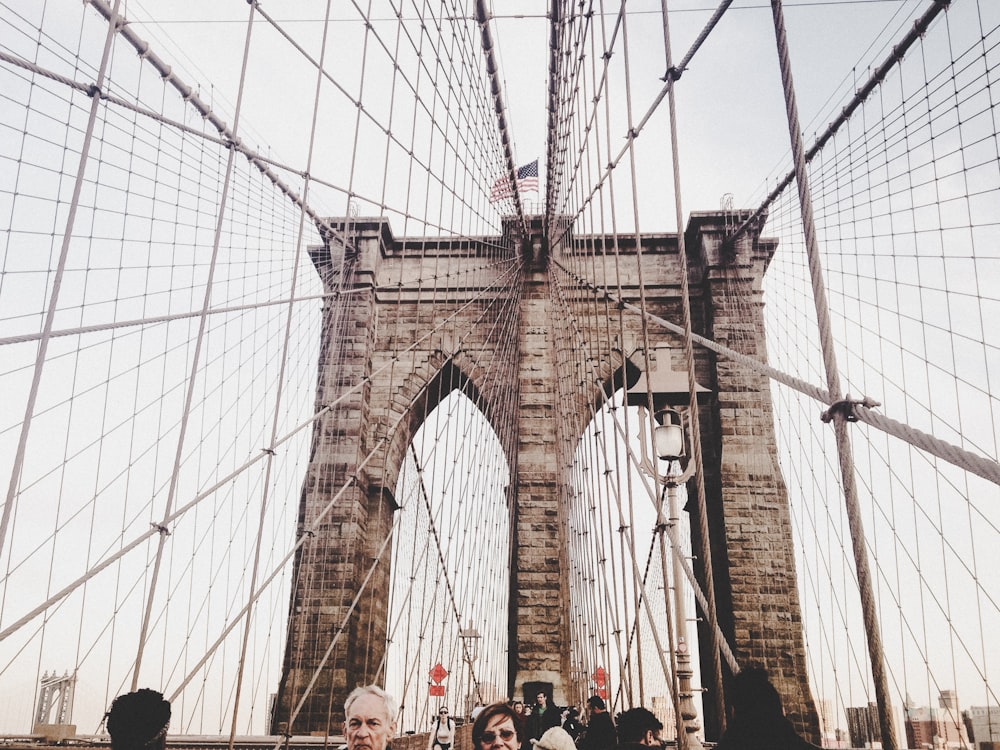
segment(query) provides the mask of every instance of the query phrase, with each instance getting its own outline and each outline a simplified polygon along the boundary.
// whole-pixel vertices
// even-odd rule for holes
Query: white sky
[[[684,211],[717,209],[723,194],[733,193],[737,207],[756,205],[766,192],[765,179],[786,172],[788,144],[770,5],[759,0],[736,0],[677,85]],[[792,1],[784,4],[801,120],[806,134],[822,130],[844,94],[864,78],[866,67],[886,55],[885,45],[895,42],[927,5],[919,0]],[[544,166],[548,53],[547,3],[542,0],[495,0],[493,26],[518,165],[539,157]],[[192,0],[152,5],[131,0],[128,11],[135,21],[152,16],[162,25],[157,29],[137,24],[143,36],[159,39],[158,49],[171,48],[171,60],[189,58],[195,81],[215,84],[214,95],[234,99],[245,32],[246,3],[239,2],[203,4]],[[288,55],[268,56],[260,42],[268,30],[260,23],[243,121],[279,159],[297,166],[305,161],[301,128],[288,127],[288,118],[307,113],[315,78],[305,73],[297,80]],[[633,107],[638,120],[658,91],[665,68],[658,0],[629,3],[628,20],[633,49]],[[681,60],[717,5],[704,0],[670,2],[674,61]],[[264,7],[301,40],[318,40],[323,2]],[[358,29],[357,10],[338,8],[335,2],[333,15],[345,19],[331,24],[333,59],[349,66]],[[663,181],[662,164],[647,174],[649,199],[640,198],[643,217],[666,216],[673,225],[672,200],[652,188]],[[668,138],[665,103],[639,140]],[[604,10],[610,14],[619,7],[608,0]],[[663,228],[644,218],[650,229]]]
[[[723,194],[733,193],[737,207],[754,207],[787,166],[788,141],[769,4],[759,0],[737,0],[677,84],[684,211],[716,209]],[[821,130],[843,103],[844,95],[864,79],[869,64],[881,61],[890,46],[927,6],[930,0],[844,0],[825,2],[786,2],[785,9],[801,118],[806,135]],[[123,5],[140,36],[150,41],[160,57],[182,70],[187,83],[200,84],[203,98],[214,102],[230,123],[242,56],[247,5],[243,0],[207,3],[202,0],[179,0],[169,3],[130,0]],[[288,53],[265,24],[257,26],[240,131],[245,140],[295,168],[305,166],[314,73]],[[493,0],[494,36],[498,49],[518,165],[545,156],[548,32],[545,1]],[[630,3],[629,31],[633,44],[633,106],[638,119],[661,86],[664,68],[658,0]],[[668,135],[664,104],[637,142],[644,152],[660,155],[639,165],[641,229],[674,229],[672,190],[662,154]],[[343,134],[352,132],[353,118],[334,111],[319,125],[324,137],[314,171],[322,178],[344,185],[352,144]],[[292,4],[263,3],[304,44],[317,49],[324,3],[317,0]],[[674,59],[679,61],[708,18],[716,3],[691,0],[672,3]],[[331,24],[330,66],[345,83],[358,73],[358,21],[346,20]],[[328,216],[344,214],[344,201],[316,191],[317,211]],[[372,110],[379,109],[379,73],[367,82]],[[358,11],[339,0],[334,11],[356,19]],[[612,134],[612,143],[623,144],[624,130]],[[19,0],[11,6],[31,6],[34,0]],[[358,185],[367,186],[368,175],[360,175]],[[159,25],[143,22],[152,15]],[[609,13],[617,4],[606,2]]]

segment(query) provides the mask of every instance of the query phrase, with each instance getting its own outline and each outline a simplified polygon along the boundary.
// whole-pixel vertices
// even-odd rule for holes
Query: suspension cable
[[[813,294],[819,327],[820,339],[829,392],[835,403],[841,400],[840,383],[830,323],[828,306],[810,193],[781,1],[772,0],[771,5],[786,105],[789,131],[795,163],[795,170]],[[841,471],[841,478],[850,528],[873,679],[875,689],[883,747],[887,750],[897,749],[880,628],[875,607],[875,601],[855,478],[855,470],[846,416],[838,410],[833,420]]]

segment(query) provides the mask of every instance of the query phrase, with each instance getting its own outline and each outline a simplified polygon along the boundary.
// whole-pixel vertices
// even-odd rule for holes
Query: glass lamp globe
[[[668,424],[655,427],[653,435],[654,449],[658,458],[671,460],[676,459],[684,455],[684,436],[682,427],[675,424]]]

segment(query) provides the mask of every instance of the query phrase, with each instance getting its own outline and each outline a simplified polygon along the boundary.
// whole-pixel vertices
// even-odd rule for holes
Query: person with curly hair
[[[111,737],[112,750],[163,750],[166,745],[166,737],[171,715],[171,705],[160,692],[146,688],[118,696],[113,702],[105,717],[107,729]]]

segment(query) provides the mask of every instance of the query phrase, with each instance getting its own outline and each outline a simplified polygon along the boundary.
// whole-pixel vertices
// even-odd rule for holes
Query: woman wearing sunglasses
[[[472,735],[475,750],[518,750],[521,746],[520,736],[523,732],[522,725],[522,717],[518,715],[512,707],[502,703],[495,703],[484,708],[473,724]]]

